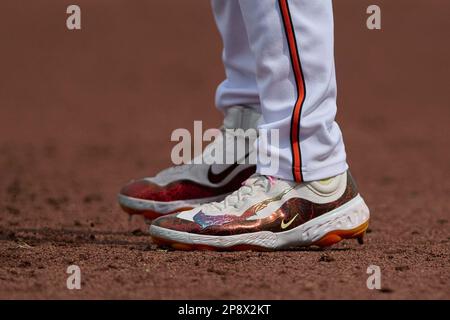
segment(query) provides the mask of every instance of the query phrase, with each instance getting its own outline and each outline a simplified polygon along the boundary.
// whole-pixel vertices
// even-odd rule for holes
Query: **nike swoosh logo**
[[[208,171],[208,175],[207,177],[210,182],[215,184],[219,184],[220,183],[228,177],[240,164],[236,162],[228,167],[228,168],[217,174],[213,173],[212,171],[212,167],[211,165]],[[248,157],[248,154],[247,154],[244,159]]]
[[[281,229],[283,229],[283,230],[287,228],[292,224],[299,214],[296,214],[291,220],[286,223],[284,223],[284,218],[281,222]]]

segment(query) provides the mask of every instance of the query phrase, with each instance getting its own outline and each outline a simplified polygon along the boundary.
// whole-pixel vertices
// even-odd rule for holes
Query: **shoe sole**
[[[263,231],[245,234],[226,236],[210,236],[176,231],[151,225],[149,231],[152,238],[153,242],[161,246],[169,247],[179,250],[204,250],[227,251],[253,250],[260,251],[268,251],[285,249],[297,247],[307,247],[311,246],[326,247],[337,243],[345,239],[357,239],[361,244],[369,223],[370,213],[368,208],[363,199],[358,195],[353,199],[340,207],[290,230],[282,232],[275,233],[268,231]]]
[[[118,202],[122,209],[131,216],[136,215],[142,215],[148,223],[159,217],[170,214],[192,209],[204,203],[216,201],[222,201],[228,194],[218,196],[200,199],[184,200],[166,202],[150,200],[147,200],[126,196],[122,194],[118,194]]]

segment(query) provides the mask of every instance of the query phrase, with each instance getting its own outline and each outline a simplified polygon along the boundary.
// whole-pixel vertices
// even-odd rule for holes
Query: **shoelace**
[[[247,198],[252,196],[258,191],[262,191],[266,192],[270,190],[270,187],[274,184],[275,180],[274,178],[267,176],[259,175],[255,174],[245,181],[240,188],[231,194],[226,197],[223,201],[219,202],[214,202],[204,205],[219,211],[226,209],[228,207],[233,207],[238,209]]]

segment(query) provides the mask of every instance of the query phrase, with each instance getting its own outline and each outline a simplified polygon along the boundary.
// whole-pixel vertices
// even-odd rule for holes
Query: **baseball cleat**
[[[205,149],[200,159],[194,159],[189,163],[165,169],[153,177],[132,181],[122,188],[118,196],[118,201],[123,210],[130,215],[143,215],[147,222],[161,216],[195,208],[205,203],[221,201],[228,195],[239,188],[244,181],[256,172],[256,165],[249,162],[255,152],[253,146],[256,136],[248,136],[239,131],[235,132],[225,129],[241,129],[246,130],[250,128],[256,129],[257,123],[261,116],[251,109],[238,106],[228,108],[226,112],[223,130]],[[208,158],[213,154],[214,150],[223,150],[223,159],[234,159],[234,163],[228,164],[216,164]],[[246,151],[240,155],[235,155],[235,145]]]
[[[350,174],[346,172],[337,176],[321,181],[298,183],[255,174],[246,181],[240,189],[227,196],[223,201],[205,204],[191,210],[169,215],[156,219],[150,227],[150,234],[156,244],[183,250],[277,250],[298,247],[316,246],[323,247],[329,246],[342,240],[356,238],[361,243],[369,222],[369,210],[362,198],[358,193],[356,185]]]

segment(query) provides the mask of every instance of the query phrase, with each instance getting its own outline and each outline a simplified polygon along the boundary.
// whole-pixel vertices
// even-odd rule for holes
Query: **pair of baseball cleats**
[[[245,161],[254,151],[252,138],[231,132],[225,129],[243,129],[256,128],[261,116],[249,108],[238,106],[228,109],[225,116],[223,134],[206,147],[202,157],[208,157],[218,142],[225,153],[235,151],[228,145],[245,144],[249,152],[232,164],[222,165],[194,162],[164,170],[154,177],[133,181],[126,185],[119,193],[118,200],[124,211],[131,215],[142,215],[150,225],[149,231],[153,241],[160,246],[183,250],[218,250],[222,251],[243,250],[279,250],[292,248],[313,246],[326,247],[339,242],[344,239],[356,239],[361,243],[368,227],[370,214],[367,206],[359,194],[354,180],[348,171],[328,179],[299,183],[255,173],[256,166]]]

